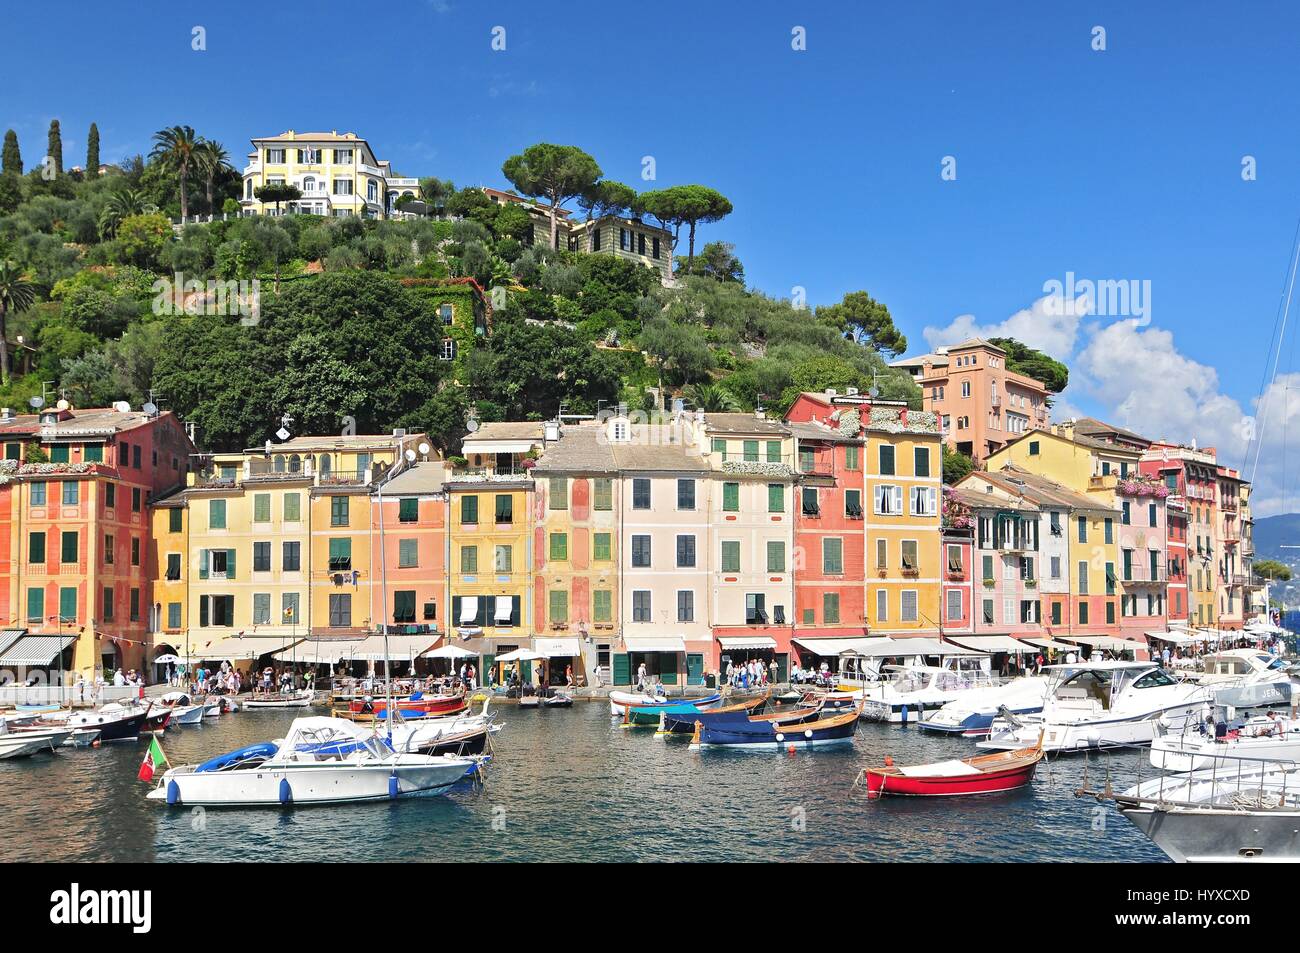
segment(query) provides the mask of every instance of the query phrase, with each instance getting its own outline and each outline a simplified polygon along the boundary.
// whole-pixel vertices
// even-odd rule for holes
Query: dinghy
[[[896,766],[888,756],[881,768],[864,768],[855,784],[865,781],[868,797],[877,798],[888,795],[939,797],[994,793],[1012,790],[1029,784],[1044,753],[1041,743],[1034,747],[913,766]]]
[[[662,735],[673,734],[688,735],[694,733],[696,720],[706,710],[695,704],[681,704],[666,707],[661,710],[658,734]],[[767,692],[755,698],[747,698],[729,705],[707,709],[710,715],[741,713],[747,716],[760,712],[768,702],[771,693]]]
[[[860,713],[855,709],[844,713],[793,722],[778,719],[752,718],[733,720],[725,715],[718,719],[702,719],[697,721],[697,729],[691,743],[691,749],[717,748],[783,751],[839,744],[851,744],[857,729]]]
[[[308,707],[312,704],[314,692],[304,689],[296,691],[282,693],[280,692],[251,696],[243,702],[243,706],[247,709],[283,709]]]

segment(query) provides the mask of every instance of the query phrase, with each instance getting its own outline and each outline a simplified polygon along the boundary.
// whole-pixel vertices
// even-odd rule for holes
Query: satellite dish
[[[282,427],[277,430],[276,435],[281,441],[287,440],[291,435],[289,431],[283,427]]]
[[[416,452],[409,448],[405,450],[404,455],[408,462],[413,462],[416,458]]]
[[[40,409],[45,403],[45,398],[40,396],[32,396],[27,403],[34,409]]]
[[[466,420],[466,429],[472,433],[477,431],[480,425],[476,418],[471,417]]]
[[[130,412],[131,406],[129,402],[125,401],[118,401],[113,406],[118,412],[125,413]]]
[[[431,449],[429,444],[423,442],[418,445],[418,452],[423,456],[427,456]]]
[[[153,402],[147,402],[143,405],[142,409],[145,414],[152,416],[158,413],[159,409]]]
[[[880,393],[879,388],[872,386],[868,391],[869,396],[873,398],[878,397]]]
[[[69,409],[71,405],[69,403],[66,399],[60,399],[56,405],[56,409],[61,411]]]

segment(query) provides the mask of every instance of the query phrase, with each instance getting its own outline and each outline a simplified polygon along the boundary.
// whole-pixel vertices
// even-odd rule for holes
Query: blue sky
[[[51,117],[63,123],[66,164],[81,161],[88,122],[98,121],[106,161],[146,150],[157,127],[187,122],[242,157],[250,137],[294,128],[357,131],[404,173],[501,186],[500,161],[536,140],[575,143],[593,153],[609,176],[641,188],[702,181],[732,198],[736,213],[700,236],[734,241],[751,283],[776,296],[801,286],[815,305],[863,288],[887,304],[917,352],[961,334],[1008,329],[1068,360],[1076,373],[1058,411],[1101,414],[1149,433],[1216,444],[1230,465],[1250,453],[1248,416],[1264,434],[1259,494],[1291,507],[1282,426],[1300,418],[1284,376],[1266,426],[1257,399],[1300,203],[1300,126],[1294,120],[1300,10],[1287,3],[811,3],[476,3],[460,0],[351,4],[188,4],[168,0],[119,7],[72,3],[56,17],[43,5],[5,2],[6,57],[0,62],[0,125],[17,129],[28,164],[40,157]],[[1032,310],[1050,280],[1080,279],[1150,281],[1150,325],[1088,314],[1062,322]],[[655,157],[657,181],[640,180],[643,156]],[[190,49],[194,25],[206,28],[207,51]],[[795,26],[806,28],[806,51],[790,48]],[[505,27],[506,50],[490,48],[495,26]],[[940,177],[945,156],[956,159],[956,180]],[[1246,155],[1256,161],[1256,180],[1241,178]],[[1093,50],[1096,26],[1105,28],[1105,51]]]

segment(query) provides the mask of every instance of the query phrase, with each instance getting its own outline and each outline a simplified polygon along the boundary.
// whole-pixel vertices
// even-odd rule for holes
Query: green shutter
[[[285,493],[283,506],[284,512],[283,518],[287,522],[298,522],[301,518],[301,502],[300,493]]]
[[[783,573],[785,570],[785,549],[783,541],[773,540],[767,541],[767,572],[772,573]]]
[[[768,484],[768,511],[771,513],[779,513],[784,512],[784,486],[781,484]]]
[[[617,653],[612,656],[612,684],[617,685],[629,685],[631,681],[631,673],[630,658],[627,653]]]
[[[733,512],[739,511],[739,483],[724,483],[723,488],[723,507],[724,511]]]
[[[39,621],[43,621],[44,617],[44,590],[41,588],[29,588],[27,595],[27,618],[29,622]]]
[[[418,498],[402,498],[399,502],[399,521],[406,523],[418,521]]]
[[[227,562],[226,578],[233,581],[236,577],[236,550],[232,549],[226,550]]]
[[[611,540],[612,538],[610,533],[595,533],[593,539],[593,559],[597,561],[608,561],[612,559]]]
[[[550,533],[550,559],[553,561],[563,561],[567,560],[567,533]]]
[[[77,589],[73,587],[64,587],[59,589],[59,613],[61,621],[75,620],[77,616]]]
[[[270,494],[262,493],[254,494],[254,522],[265,522],[271,521],[271,499]]]
[[[201,549],[199,555],[200,559],[199,564],[199,579],[207,579],[209,575],[209,566],[210,558],[208,549]]]
[[[550,590],[549,595],[549,621],[553,623],[564,623],[568,621],[568,593],[564,590]]]
[[[593,595],[593,622],[612,622],[612,593],[608,590],[594,590]]]

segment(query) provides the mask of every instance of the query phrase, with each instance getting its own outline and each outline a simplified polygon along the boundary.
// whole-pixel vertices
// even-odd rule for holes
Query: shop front
[[[747,668],[751,662],[757,662],[771,680],[773,674],[772,663],[776,662],[774,685],[789,682],[789,652],[779,651],[776,639],[766,636],[719,636],[717,640],[719,647],[719,671],[725,681],[729,669]]]
[[[576,686],[580,678],[585,682],[585,668],[580,638],[550,638],[534,637],[533,651],[543,657],[537,663],[541,668],[543,684],[552,687],[564,687],[571,675]]]
[[[612,659],[613,685],[635,685],[642,676],[649,682],[658,681],[667,686],[675,686],[686,682],[688,672],[685,639],[680,636],[627,636],[624,641],[624,651],[615,653]],[[692,652],[699,657],[697,664],[702,665],[702,655]]]

